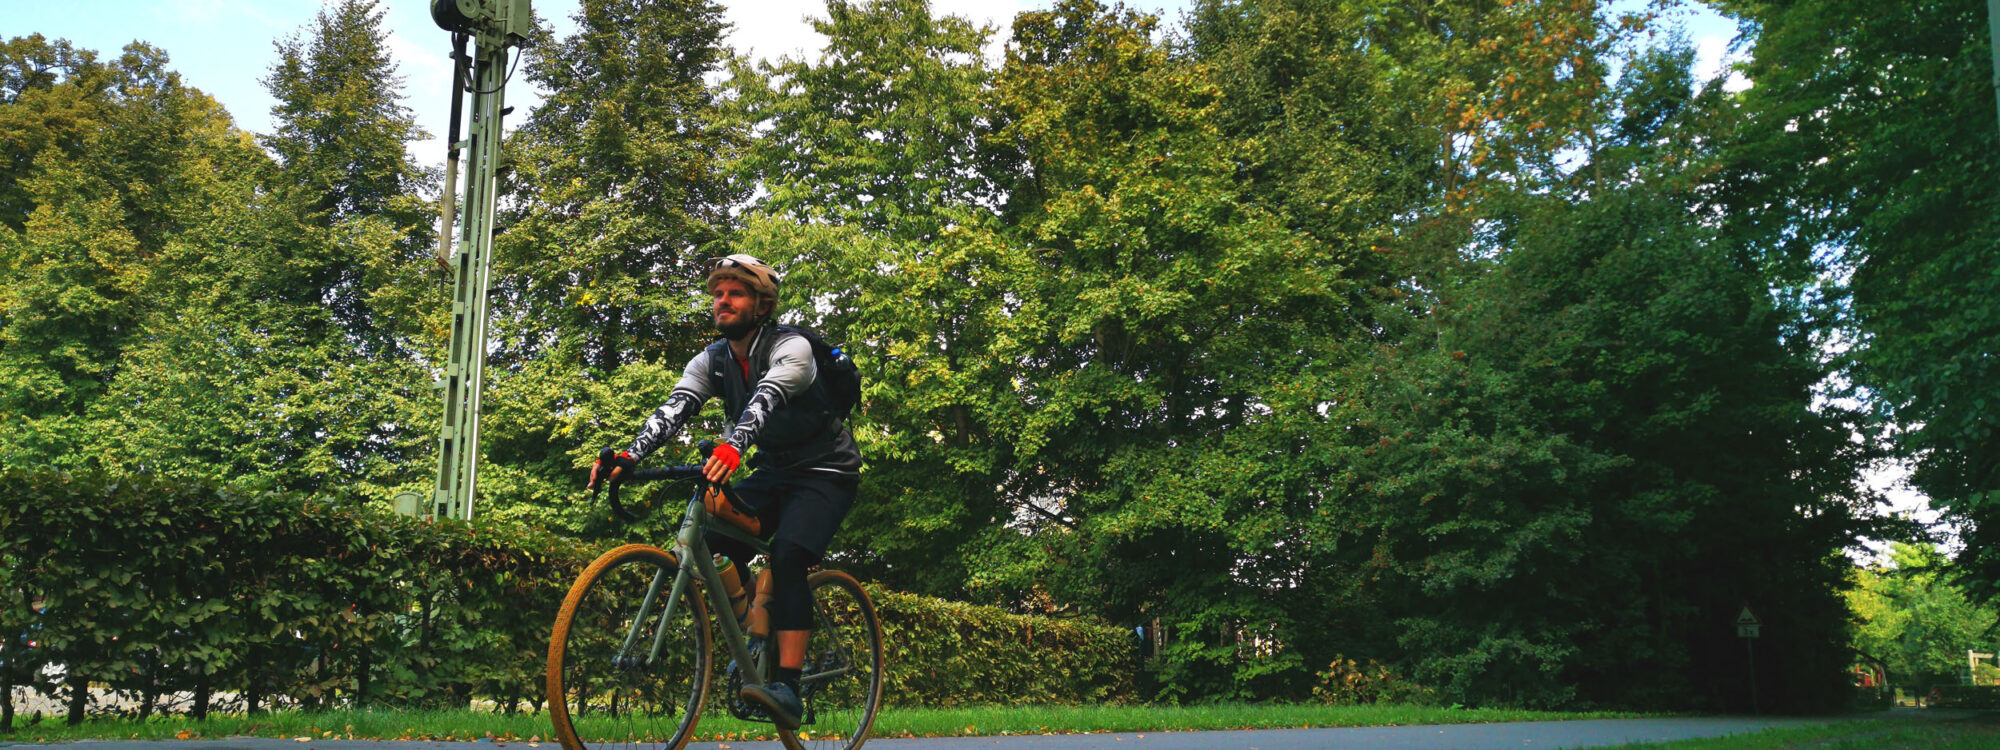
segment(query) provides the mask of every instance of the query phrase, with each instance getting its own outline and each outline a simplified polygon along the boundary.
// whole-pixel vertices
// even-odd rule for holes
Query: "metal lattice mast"
[[[439,440],[439,460],[435,488],[427,516],[471,520],[478,468],[480,404],[487,339],[489,273],[497,187],[495,173],[501,142],[509,48],[519,46],[531,30],[533,23],[529,0],[433,0],[431,13],[440,26],[455,33],[455,69],[471,68],[470,76],[455,72],[453,111],[440,257],[453,270],[456,280],[448,358],[443,381],[444,411]],[[463,212],[455,254],[449,248],[454,178],[458,177],[460,151],[467,155],[463,165]],[[457,141],[460,102],[468,90],[472,96],[470,137]],[[462,53],[467,36],[474,41],[474,51],[468,60]]]
[[[1989,24],[1989,38],[1993,61],[1994,76],[1993,81],[1996,93],[1996,113],[2000,113],[2000,0],[1988,0]]]

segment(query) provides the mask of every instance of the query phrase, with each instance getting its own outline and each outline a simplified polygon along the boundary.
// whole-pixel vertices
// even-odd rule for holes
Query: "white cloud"
[[[1744,61],[1747,56],[1729,52],[1730,37],[1716,34],[1706,34],[1695,39],[1696,57],[1694,71],[1697,81],[1708,81],[1730,65]],[[1723,84],[1724,91],[1739,92],[1750,88],[1751,82],[1739,73],[1731,71]]]
[[[826,5],[819,0],[764,0],[756,3],[730,3],[725,8],[725,18],[731,25],[724,42],[738,51],[760,59],[774,60],[780,57],[811,57],[825,44],[826,38],[814,31],[806,20],[808,16],[824,18]]]

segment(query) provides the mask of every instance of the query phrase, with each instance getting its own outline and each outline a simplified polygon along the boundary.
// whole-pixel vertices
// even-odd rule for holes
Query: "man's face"
[[[716,328],[733,339],[748,332],[759,311],[760,300],[746,285],[739,281],[728,279],[718,280],[711,288],[713,320]]]

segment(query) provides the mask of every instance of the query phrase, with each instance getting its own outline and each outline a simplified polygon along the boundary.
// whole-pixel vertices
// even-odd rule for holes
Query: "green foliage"
[[[715,2],[586,1],[570,38],[539,37],[520,68],[551,95],[505,143],[483,442],[482,535],[522,525],[599,541],[664,538],[670,518],[617,528],[579,498],[581,470],[599,446],[623,444],[711,332],[698,303],[703,259],[749,251],[787,270],[785,316],[851,345],[868,385],[855,428],[869,465],[832,563],[896,589],[1060,617],[1029,621],[882,594],[907,646],[890,676],[925,705],[1034,696],[1368,700],[1391,694],[1483,705],[1744,708],[1743,649],[1727,624],[1747,601],[1766,619],[1756,667],[1766,706],[1806,709],[1843,703],[1845,544],[1884,531],[1854,479],[1875,450],[1851,432],[1893,418],[1923,487],[1975,523],[1990,511],[1990,287],[1992,98],[1970,0],[1880,10],[1852,0],[1726,4],[1752,22],[1754,88],[1739,95],[1694,78],[1692,47],[1595,3],[1198,2],[1183,27],[1090,0],[1020,15],[998,65],[983,53],[994,32],[912,0],[830,1],[819,54],[758,64],[726,56]],[[444,343],[447,277],[432,268],[426,174],[402,154],[417,128],[400,103],[376,3],[343,0],[279,47],[272,157],[142,44],[114,61],[31,35],[0,49],[0,451],[6,466],[112,470],[165,494],[193,480],[238,486],[212,495],[256,506],[259,486],[376,502],[429,476],[437,406],[426,386]],[[315,639],[412,645],[370,666],[313,661],[265,622],[300,622],[339,592],[259,603],[256,617],[211,624],[244,645],[199,675],[294,697],[368,692],[439,703],[521,680],[519,631],[553,610],[543,604],[422,621],[454,590],[407,582],[367,600],[383,614],[287,627]],[[159,632],[158,616],[129,607],[58,624],[66,649],[93,632]],[[396,571],[464,568],[468,538],[409,538]],[[318,587],[328,554],[267,561],[256,586]],[[290,520],[262,533],[352,553],[350,537]],[[129,641],[88,641],[103,664],[144,667]],[[1075,650],[1045,655],[995,645],[1016,631]],[[1139,624],[1147,642],[1136,680],[1114,677]],[[237,606],[237,597],[151,582],[140,590]],[[1848,410],[1836,366],[1874,415]],[[982,628],[969,637],[919,624],[963,621]],[[1846,361],[1821,361],[1831,342],[1854,345]],[[1972,525],[1969,561],[1993,549]]]
[[[493,523],[426,523],[351,500],[307,500],[279,493],[231,490],[144,477],[115,480],[86,475],[14,472],[7,475],[0,519],[0,559],[6,559],[0,632],[19,633],[35,626],[39,648],[9,654],[9,680],[48,693],[59,688],[37,682],[42,665],[64,665],[72,681],[90,680],[149,697],[176,691],[236,692],[269,706],[276,695],[309,707],[339,702],[461,705],[474,693],[505,702],[533,696],[552,612],[586,559],[573,542]],[[27,603],[42,597],[47,611],[35,616]]]
[[[428,137],[400,101],[401,78],[389,54],[381,10],[375,0],[344,0],[320,11],[310,29],[278,43],[279,60],[264,83],[278,103],[272,108],[278,131],[263,140],[284,167],[283,175],[307,212],[330,224],[352,217],[378,215],[412,195],[423,179],[402,151],[407,142]],[[406,202],[405,211],[419,207]]]
[[[209,97],[182,85],[158,50],[136,42],[112,65],[92,68],[80,53],[66,78],[49,89],[30,88],[0,108],[8,119],[61,129],[44,133],[52,143],[7,176],[28,216],[22,228],[0,227],[0,425],[0,455],[8,466],[108,466],[121,460],[101,450],[79,455],[75,446],[113,444],[117,430],[109,425],[128,404],[111,396],[128,364],[127,353],[147,341],[146,326],[184,314],[179,302],[218,283],[218,278],[180,272],[217,267],[200,261],[217,248],[206,241],[243,242],[241,217],[268,162]],[[72,106],[59,118],[45,99],[67,93]]]
[[[1806,347],[1781,339],[1778,316],[1752,273],[1731,263],[1727,244],[1681,221],[1685,207],[1671,192],[1638,189],[1601,193],[1588,205],[1535,201],[1505,229],[1498,243],[1509,250],[1498,269],[1472,283],[1458,309],[1443,312],[1438,356],[1463,363],[1462,394],[1437,387],[1405,404],[1408,414],[1446,409],[1445,430],[1421,422],[1382,436],[1423,446],[1455,435],[1454,422],[1493,439],[1469,452],[1446,443],[1427,461],[1409,460],[1414,486],[1377,485],[1420,502],[1392,516],[1423,531],[1389,534],[1392,561],[1406,560],[1430,596],[1405,643],[1489,665],[1448,661],[1416,672],[1419,681],[1496,679],[1478,692],[1517,691],[1538,683],[1628,705],[1670,705],[1690,698],[1727,705],[1745,697],[1718,693],[1714,674],[1741,668],[1728,649],[1733,633],[1714,624],[1744,601],[1783,615],[1800,638],[1782,645],[1801,705],[1828,705],[1833,672],[1841,667],[1839,605],[1843,563],[1831,554],[1859,527],[1867,498],[1854,494],[1856,457],[1846,438],[1851,425],[1837,410],[1808,408],[1822,370]],[[1460,483],[1444,484],[1426,477],[1472,460]],[[1635,667],[1654,676],[1641,684],[1627,679]],[[1560,698],[1546,693],[1518,698],[1531,704]]]
[[[1131,633],[1095,621],[1018,615],[998,609],[885,590],[871,585],[869,593],[883,623],[886,667],[884,693],[888,705],[935,707],[990,705],[1097,705],[1131,698],[1136,651]]]
[[[977,415],[985,395],[1010,389],[1008,372],[992,365],[993,321],[1020,261],[975,231],[993,227],[1006,153],[990,142],[997,114],[987,101],[993,72],[982,51],[992,32],[959,18],[934,16],[927,3],[908,0],[830,3],[813,27],[829,41],[815,60],[784,59],[754,66],[740,60],[731,65],[732,114],[760,133],[734,168],[765,187],[733,245],[785,268],[790,318],[813,326],[835,341],[851,342],[867,390],[855,426],[869,469],[834,556],[841,564],[904,590],[960,599],[975,567],[962,543],[1011,513],[994,490],[1005,470],[1002,446]]]
[[[1179,47],[1156,40],[1156,20],[1082,1],[1019,17],[1004,67],[989,76],[966,50],[965,26],[912,2],[830,6],[821,60],[735,70],[742,111],[772,136],[754,141],[745,164],[769,189],[738,243],[804,267],[826,326],[876,346],[865,430],[871,465],[848,559],[1018,609],[1071,609],[1165,627],[1148,688],[1168,698],[1306,694],[1314,685],[1307,667],[1345,653],[1393,664],[1453,700],[1552,706],[1585,699],[1637,706],[1733,701],[1697,688],[1724,656],[1706,621],[1732,614],[1743,595],[1696,589],[1691,575],[1736,577],[1766,556],[1784,582],[1755,588],[1812,628],[1837,628],[1839,572],[1826,555],[1861,526],[1844,414],[1808,409],[1821,367],[1726,239],[1683,219],[1706,199],[1692,161],[1710,156],[1721,100],[1694,90],[1685,49],[1620,54],[1643,20],[1599,17],[1582,5],[1379,8],[1274,2],[1203,4]],[[1838,685],[1826,648],[1795,653],[1800,684]],[[1662,678],[1638,686],[1625,679],[1634,653]],[[1635,71],[1613,88],[1606,73],[1616,53]],[[936,130],[911,131],[912,114],[935,112]],[[1592,155],[1585,169],[1562,166],[1577,149]]]
[[[73,158],[83,150],[83,139],[110,102],[113,68],[97,61],[95,52],[77,49],[65,40],[49,41],[39,34],[9,39],[0,48],[0,134],[0,209],[0,223],[15,231],[22,230],[37,201],[30,196],[24,183],[42,152],[49,151]]]
[[[2000,238],[2000,123],[1996,123],[1987,8],[1975,0],[1899,4],[1891,8],[1854,0],[1812,0],[1804,2],[1731,2],[1723,5],[1757,28],[1756,47],[1745,72],[1755,85],[1743,94],[1744,123],[1730,144],[1730,215],[1759,251],[1791,272],[1792,287],[1833,298],[1850,352],[1849,372],[1902,457],[1915,464],[1913,483],[1965,528],[1967,543],[1962,561],[1982,600],[2000,590],[2000,547],[1991,537],[2000,526],[2000,442],[1994,434],[2000,369],[1989,353],[2000,349],[2000,278],[1993,274],[1993,248]]]
[[[1079,1],[1021,16],[994,96],[1009,122],[998,136],[1019,152],[1023,171],[1005,210],[1008,226],[970,240],[1001,247],[1015,270],[989,319],[997,336],[988,363],[1008,384],[1006,398],[980,402],[974,416],[1005,446],[1003,496],[1012,507],[1012,529],[995,533],[970,584],[982,596],[1024,601],[1044,590],[1057,602],[1135,624],[1157,619],[1172,632],[1159,678],[1168,695],[1192,698],[1282,693],[1286,681],[1302,678],[1304,660],[1281,601],[1303,573],[1284,547],[1296,543],[1299,436],[1281,428],[1315,406],[1294,374],[1326,358],[1338,340],[1320,317],[1338,306],[1345,257],[1353,248],[1292,234],[1268,211],[1242,200],[1232,180],[1244,151],[1217,128],[1223,98],[1205,66],[1177,59],[1151,36],[1156,20]]]
[[[403,141],[422,135],[394,101],[395,79],[377,14],[364,3],[346,3],[322,13],[311,37],[281,44],[284,61],[267,82],[278,99],[279,134],[266,140],[285,162],[274,163],[212,100],[181,83],[157,50],[135,44],[114,64],[97,70],[80,63],[53,89],[46,75],[3,108],[12,116],[47,111],[41,98],[65,87],[92,86],[101,91],[85,119],[67,125],[75,135],[68,148],[44,148],[28,170],[9,173],[35,208],[20,232],[0,229],[0,382],[6,433],[0,445],[8,467],[112,468],[207,481],[264,481],[311,490],[337,477],[353,491],[374,495],[428,472],[414,457],[436,416],[418,397],[429,379],[412,344],[424,318],[411,304],[428,283],[418,259],[428,252],[428,219],[413,192],[424,183],[403,152]],[[324,186],[336,184],[359,191],[330,203]]]
[[[1357,705],[1381,703],[1423,703],[1427,697],[1426,692],[1391,669],[1372,660],[1364,664],[1337,656],[1326,668],[1316,673],[1312,696],[1317,702],[1334,705]]]
[[[1855,571],[1856,586],[1845,595],[1857,624],[1853,646],[1861,652],[1885,662],[1893,684],[1912,687],[1955,681],[1967,665],[1966,652],[1990,647],[1997,616],[1991,609],[1975,605],[1950,578],[1950,571],[1941,553],[1933,548],[1900,543],[1892,547],[1889,564],[1865,567]]]
[[[477,696],[510,710],[524,701],[539,706],[549,624],[572,580],[593,555],[589,546],[496,520],[433,523],[397,516],[355,498],[307,499],[276,492],[244,491],[143,477],[117,480],[85,475],[16,472],[0,477],[0,493],[0,633],[34,632],[38,649],[5,649],[0,679],[47,694],[72,695],[75,687],[45,683],[41,667],[64,664],[73,679],[103,682],[144,700],[179,691],[235,692],[308,708],[344,705],[462,706]],[[1119,629],[1087,621],[1031,617],[876,588],[870,592],[884,621],[888,701],[900,705],[953,706],[1031,702],[1077,704],[1122,700],[1131,695],[1132,639]],[[29,605],[39,598],[47,608],[38,615]]]
[[[713,336],[706,318],[698,314],[704,262],[719,254],[713,245],[734,225],[729,210],[749,193],[723,174],[746,134],[719,114],[716,92],[703,80],[723,66],[721,7],[705,0],[652,1],[588,0],[577,9],[575,34],[563,39],[543,34],[520,62],[526,79],[550,93],[543,105],[527,114],[503,148],[504,188],[494,245],[491,337],[495,351],[488,368],[481,440],[483,513],[578,533],[587,529],[582,513],[564,508],[581,490],[585,468],[601,446],[625,446],[644,417],[664,401],[686,360]]]
[[[1929,699],[1925,705],[1940,708],[1977,709],[1989,710],[2000,709],[2000,688],[1989,686],[1944,685],[1938,687],[1938,693]]]
[[[337,476],[345,491],[380,497],[430,474],[428,462],[413,459],[434,443],[435,408],[425,403],[432,374],[424,362],[442,359],[443,344],[429,332],[444,329],[445,312],[434,302],[445,281],[433,263],[434,206],[417,195],[435,180],[408,160],[406,144],[427,136],[400,102],[400,77],[390,56],[381,11],[372,0],[344,0],[322,9],[306,30],[278,44],[279,59],[263,83],[277,101],[272,112],[277,131],[261,140],[281,163],[270,181],[271,199],[256,218],[267,226],[263,245],[243,257],[245,284],[231,291],[250,303],[217,305],[199,335],[228,343],[218,358],[264,380],[246,390],[243,375],[213,383],[218,390],[240,394],[226,402],[257,404],[253,424],[238,432],[265,438],[254,452],[286,467],[271,477],[284,486],[308,492],[328,488]],[[261,366],[255,360],[268,351],[287,361]],[[269,471],[240,466],[235,476]]]

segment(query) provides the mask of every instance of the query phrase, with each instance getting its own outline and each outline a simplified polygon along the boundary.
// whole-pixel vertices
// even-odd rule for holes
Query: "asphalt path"
[[[1901,709],[1889,712],[1839,717],[1690,717],[1377,727],[1224,731],[1152,732],[950,738],[872,739],[865,744],[868,750],[1298,750],[1543,750],[1614,747],[1639,742],[1661,742],[1722,736],[1770,729],[1869,718],[1965,719],[1977,712]],[[80,750],[556,750],[557,743],[322,740],[304,741],[248,737],[177,741],[81,741],[62,744]],[[773,742],[692,743],[691,750],[746,750],[781,747]],[[0,747],[50,747],[46,745],[0,743]]]

